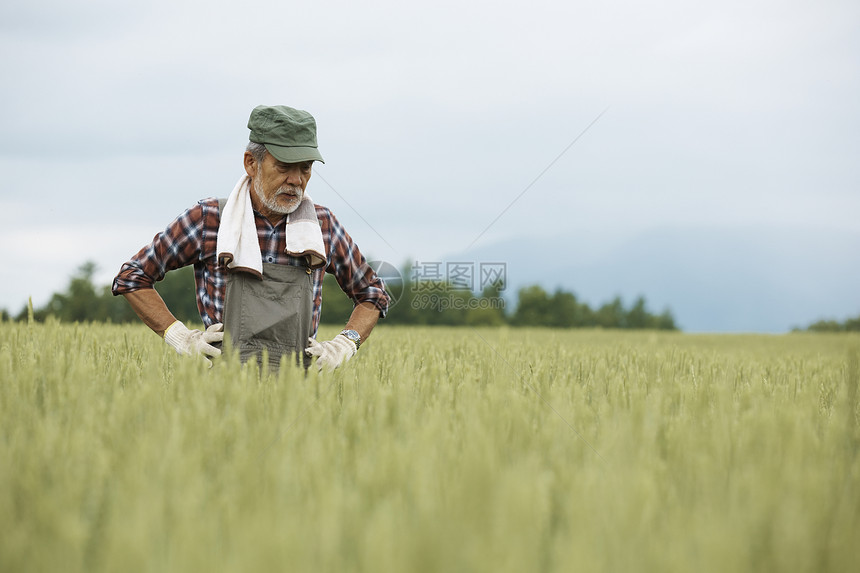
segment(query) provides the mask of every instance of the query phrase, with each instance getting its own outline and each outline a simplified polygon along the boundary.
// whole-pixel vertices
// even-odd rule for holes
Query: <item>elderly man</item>
[[[305,192],[315,161],[324,162],[317,147],[316,122],[309,113],[285,106],[257,106],[249,118],[250,141],[244,154],[244,174],[227,199],[203,199],[178,217],[122,267],[112,286],[113,295],[124,295],[141,320],[181,354],[216,356],[225,331],[244,362],[267,349],[271,366],[277,368],[283,355],[292,355],[307,368],[315,355],[319,369],[336,369],[351,358],[387,309],[389,300],[381,280],[367,264],[358,247],[328,208],[315,204]],[[188,265],[194,265],[198,308],[206,331],[192,330],[175,318],[152,285],[169,271]],[[344,330],[330,341],[315,341],[320,316],[323,272],[333,273],[342,289],[356,304]]]

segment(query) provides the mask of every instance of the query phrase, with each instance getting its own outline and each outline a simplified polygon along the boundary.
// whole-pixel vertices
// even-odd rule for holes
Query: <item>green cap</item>
[[[295,163],[313,160],[325,163],[318,150],[315,121],[311,113],[285,106],[261,106],[256,107],[251,113],[248,123],[248,127],[251,131],[249,138],[252,142],[264,144],[269,153],[278,160],[285,163]]]

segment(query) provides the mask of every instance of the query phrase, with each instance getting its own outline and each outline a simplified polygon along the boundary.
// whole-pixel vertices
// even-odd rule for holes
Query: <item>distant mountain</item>
[[[548,290],[559,288],[571,291],[594,308],[619,294],[628,306],[639,294],[645,296],[650,311],[659,312],[669,307],[682,330],[696,332],[785,332],[796,326],[805,326],[821,318],[845,319],[860,314],[860,235],[835,231],[749,228],[662,228],[649,231],[623,242],[575,233],[550,238],[510,240],[446,257],[449,261],[505,262],[507,266],[508,295],[513,303],[517,288],[538,283]]]

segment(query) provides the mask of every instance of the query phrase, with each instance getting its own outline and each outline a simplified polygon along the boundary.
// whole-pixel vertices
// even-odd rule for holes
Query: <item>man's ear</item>
[[[246,173],[250,177],[256,176],[257,169],[258,167],[258,163],[254,157],[250,152],[246,151],[244,154],[243,160]]]

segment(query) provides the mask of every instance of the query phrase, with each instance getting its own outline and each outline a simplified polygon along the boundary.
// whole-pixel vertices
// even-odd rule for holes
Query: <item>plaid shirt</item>
[[[212,198],[203,200],[183,213],[124,265],[113,281],[112,294],[117,295],[153,287],[154,283],[162,279],[168,271],[193,264],[195,271],[197,306],[205,326],[222,322],[226,285],[225,269],[217,262],[217,236],[220,220],[219,200]],[[322,302],[322,286],[324,271],[333,274],[342,289],[356,304],[366,302],[373,304],[384,318],[390,301],[382,281],[366,262],[358,247],[328,208],[315,205],[322,232],[327,261],[325,267],[312,270],[313,294],[312,336],[316,337]],[[306,258],[297,258],[286,254],[286,217],[275,226],[255,210],[254,215],[263,262],[307,267]]]

